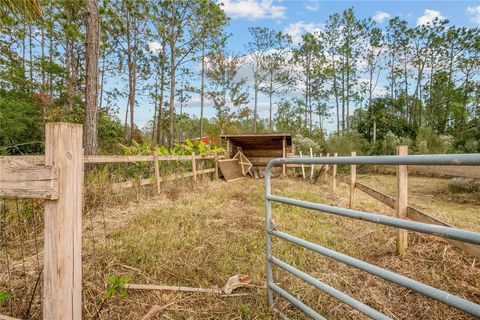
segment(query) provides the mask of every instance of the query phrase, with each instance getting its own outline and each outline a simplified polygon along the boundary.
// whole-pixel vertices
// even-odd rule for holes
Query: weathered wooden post
[[[61,176],[59,183],[59,198],[55,200],[45,200],[44,227],[44,270],[43,319],[56,319],[60,320],[67,319],[82,319],[82,257],[81,253],[82,237],[83,184],[84,174],[84,159],[82,143],[82,125],[70,123],[47,123],[45,135],[45,164],[59,168]]]
[[[195,152],[192,152],[192,166],[193,180],[196,181],[197,179],[196,169],[196,165]]]
[[[332,190],[334,191],[336,190],[337,180],[336,182],[337,170],[337,164],[333,164],[332,169]],[[338,157],[336,156],[339,154],[335,153],[333,155],[334,157]]]
[[[282,157],[285,158],[286,158],[286,138],[284,135],[282,142]],[[282,167],[282,177],[285,178],[286,176],[286,164],[283,164]]]
[[[159,166],[158,153],[155,149],[154,154],[154,167],[156,183],[156,191],[157,195],[160,194],[160,175]]]
[[[310,179],[313,180],[314,176],[314,164],[311,164],[310,167]],[[310,158],[313,158],[314,157],[312,148],[310,148]]]
[[[328,172],[330,168],[329,164],[326,164],[326,171],[325,169],[327,176],[328,174]],[[326,156],[327,158],[330,157],[330,153],[327,153]]]
[[[397,186],[396,209],[396,217],[403,219],[407,219],[408,192],[408,170],[406,165],[398,165],[396,169]],[[400,255],[404,255],[408,247],[408,234],[407,230],[402,229],[398,229],[396,241],[396,253]],[[405,156],[408,155],[408,146],[397,146],[397,155]]]
[[[351,175],[350,180],[350,198],[349,207],[350,209],[354,209],[355,207],[355,194],[356,174],[356,165],[352,164],[351,166],[350,175]],[[352,153],[351,151],[351,156],[354,157],[356,156],[356,152],[354,150]]]
[[[324,183],[325,179],[325,173],[324,169],[325,167],[323,164],[321,167],[320,165],[319,179],[318,179],[320,183],[320,184]],[[323,153],[321,151],[319,154],[319,157],[323,157]]]
[[[218,159],[218,155],[219,154],[215,153],[215,179],[218,180],[219,178],[219,174]]]
[[[302,172],[303,179],[305,179],[305,168],[303,163],[301,164]],[[300,158],[303,158],[302,151],[299,152]]]

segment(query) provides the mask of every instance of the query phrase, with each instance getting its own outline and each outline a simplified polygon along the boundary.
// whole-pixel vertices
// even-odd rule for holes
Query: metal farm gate
[[[283,232],[276,229],[272,222],[272,202],[276,202],[305,208],[335,215],[388,226],[442,237],[474,244],[480,244],[480,233],[454,228],[412,221],[361,211],[299,200],[271,194],[271,184],[270,177],[272,167],[276,165],[291,164],[310,164],[389,165],[480,165],[480,154],[458,154],[454,155],[424,155],[402,156],[370,156],[326,158],[278,158],[270,161],[265,171],[266,225],[267,290],[269,307],[273,307],[273,292],[281,296],[314,319],[325,319],[321,315],[298,299],[277,285],[273,279],[272,264],[286,271],[341,301],[353,308],[374,319],[390,319],[389,317],[361,302],[326,284],[272,255],[272,237],[276,237],[374,275],[419,293],[425,296],[442,302],[474,316],[480,317],[480,305],[391,271],[379,267]],[[280,311],[275,310],[281,317],[287,319]]]

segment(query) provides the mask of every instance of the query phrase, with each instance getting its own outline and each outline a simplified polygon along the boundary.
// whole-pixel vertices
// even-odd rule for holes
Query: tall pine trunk
[[[175,99],[175,71],[176,73],[175,66],[175,43],[171,38],[170,44],[170,48],[171,72],[170,77],[171,75],[170,88],[170,96],[169,119],[169,132],[168,147],[172,149],[174,138],[174,127],[175,105],[174,107]]]
[[[85,154],[96,154],[98,146],[97,137],[97,120],[98,82],[99,43],[99,16],[97,0],[86,0],[86,65],[85,104],[84,137],[84,146]]]
[[[160,64],[160,71],[161,73],[160,78],[159,105],[158,103],[159,107],[157,114],[158,117],[157,122],[157,134],[156,138],[157,144],[162,144],[164,143],[163,130],[163,100],[164,96],[165,74],[165,41],[163,41],[162,44],[162,50]]]
[[[201,68],[201,78],[200,99],[200,138],[204,137],[203,136],[204,128],[203,124],[204,110],[204,88],[205,68],[205,44],[203,40],[202,43],[202,47]]]

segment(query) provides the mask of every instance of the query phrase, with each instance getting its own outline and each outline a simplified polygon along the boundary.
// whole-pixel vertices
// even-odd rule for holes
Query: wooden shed
[[[227,158],[233,157],[239,149],[242,151],[246,158],[248,158],[253,165],[254,168],[260,169],[266,166],[271,159],[282,157],[287,157],[293,154],[292,138],[290,133],[260,133],[256,134],[227,134],[221,135],[221,139],[226,142],[226,154]]]

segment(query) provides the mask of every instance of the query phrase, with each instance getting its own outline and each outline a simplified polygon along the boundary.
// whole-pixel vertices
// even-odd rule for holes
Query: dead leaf
[[[248,286],[250,284],[251,280],[249,276],[245,275],[238,274],[229,278],[226,283],[223,290],[226,294],[231,294],[235,289]]]

